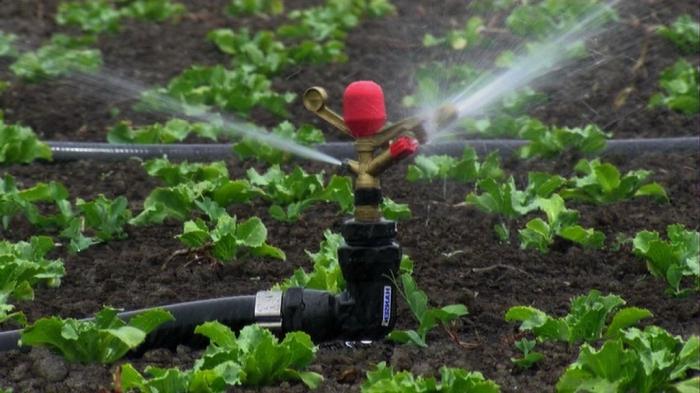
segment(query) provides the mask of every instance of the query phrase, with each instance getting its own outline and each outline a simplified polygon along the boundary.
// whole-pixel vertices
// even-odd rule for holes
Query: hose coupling
[[[260,291],[256,293],[255,301],[254,314],[256,323],[262,327],[270,329],[282,329],[282,301],[283,293],[280,291]]]

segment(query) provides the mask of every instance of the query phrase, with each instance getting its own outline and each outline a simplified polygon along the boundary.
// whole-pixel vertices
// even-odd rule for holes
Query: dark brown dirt
[[[518,249],[517,239],[511,244],[499,244],[491,232],[495,218],[460,204],[470,187],[451,183],[407,184],[404,166],[389,172],[383,181],[387,196],[411,206],[414,218],[400,224],[399,242],[416,263],[415,278],[436,306],[459,302],[469,306],[470,314],[451,328],[457,338],[470,346],[464,350],[439,328],[429,335],[430,348],[419,349],[382,342],[350,349],[339,343],[322,344],[313,368],[326,378],[320,392],[359,391],[365,372],[380,360],[417,373],[434,374],[443,365],[481,371],[500,384],[504,392],[550,392],[563,369],[576,357],[576,350],[562,345],[543,345],[546,360],[528,372],[515,369],[508,358],[516,355],[513,343],[518,330],[502,318],[509,306],[529,304],[556,315],[567,311],[569,299],[593,288],[621,295],[630,305],[649,308],[656,316],[648,321],[685,336],[700,333],[700,296],[675,299],[664,294],[664,283],[649,276],[642,262],[631,254],[628,244],[619,250],[588,251],[575,247],[554,250],[546,255]],[[80,254],[55,253],[64,259],[67,273],[60,289],[38,289],[35,301],[18,304],[31,320],[54,314],[73,317],[89,316],[105,304],[128,309],[228,295],[250,294],[288,277],[297,266],[311,267],[303,250],[317,250],[324,228],[338,229],[343,219],[332,206],[315,206],[296,224],[277,223],[268,216],[264,204],[234,206],[231,210],[240,217],[259,215],[268,226],[270,243],[281,247],[289,256],[286,262],[252,259],[225,266],[193,262],[184,256],[162,264],[180,245],[173,237],[181,229],[177,222],[144,228],[129,228],[129,239],[96,246]],[[697,134],[698,117],[688,118],[666,111],[642,109],[655,87],[658,72],[678,56],[667,42],[651,37],[643,71],[631,76],[629,70],[639,56],[643,30],[654,24],[670,21],[682,11],[694,11],[694,2],[626,1],[619,41],[609,40],[608,53],[625,48],[602,67],[546,87],[554,103],[535,111],[544,121],[575,125],[592,120],[609,127],[618,136],[664,136]],[[293,69],[276,80],[278,88],[299,92],[310,85],[324,83],[335,100],[336,108],[344,85],[353,79],[372,78],[384,85],[390,113],[403,113],[398,101],[408,92],[414,65],[437,54],[419,47],[424,30],[437,32],[461,23],[469,16],[459,1],[447,1],[438,8],[426,2],[396,1],[398,16],[363,23],[347,40],[351,61],[347,64]],[[221,13],[227,0],[185,1],[192,12],[176,24],[149,25],[129,22],[120,34],[99,39],[107,67],[148,84],[162,84],[192,63],[213,64],[228,61],[203,37],[211,28],[247,25],[260,28],[275,22],[255,19],[234,20]],[[633,158],[611,157],[622,170],[642,168],[654,170],[654,179],[666,187],[672,202],[667,206],[640,199],[604,207],[578,206],[584,223],[605,231],[610,245],[617,234],[632,235],[642,229],[664,230],[667,224],[682,223],[697,230],[700,219],[700,156],[649,154]],[[104,141],[104,129],[121,117],[144,123],[156,117],[130,111],[128,102],[86,95],[89,91],[61,81],[31,86],[16,83],[0,100],[8,120],[25,122],[47,139]],[[134,212],[139,210],[143,200],[158,183],[146,175],[137,160],[116,163],[77,162],[12,166],[5,170],[27,186],[40,181],[59,180],[68,187],[72,197],[91,198],[102,192],[109,196],[126,195]],[[0,355],[0,386],[23,392],[91,392],[110,387],[113,367],[66,365],[45,351],[33,350],[29,353],[11,352]],[[58,1],[26,1],[0,4],[0,29],[16,32],[34,44],[57,30],[51,19]],[[175,353],[161,350],[147,352],[143,358],[126,359],[141,369],[147,365],[189,367],[200,353],[181,346]],[[521,162],[509,159],[505,166],[522,181],[528,170],[543,170],[571,176],[574,157],[564,156],[554,161]],[[0,237],[18,241],[35,234],[35,229],[18,220]],[[611,102],[621,89],[630,84],[637,90],[619,110],[611,109]],[[261,390],[265,392],[302,392],[302,384],[286,384]],[[302,108],[291,111],[297,120],[314,121]],[[246,168],[231,162],[231,177],[242,176]],[[401,327],[414,326],[402,305]],[[254,120],[271,125],[275,120],[262,114]],[[304,164],[306,170],[332,170],[316,164]],[[109,114],[114,105],[122,110],[116,119]],[[53,379],[41,377],[53,366]],[[529,217],[512,224],[519,228]],[[310,2],[298,1],[290,6],[297,7]]]

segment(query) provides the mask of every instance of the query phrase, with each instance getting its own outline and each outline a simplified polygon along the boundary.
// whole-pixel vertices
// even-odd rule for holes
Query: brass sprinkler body
[[[321,87],[312,87],[306,90],[303,97],[304,107],[354,139],[354,144],[358,160],[348,160],[345,164],[356,176],[354,185],[355,193],[355,220],[365,222],[376,222],[382,219],[379,206],[381,202],[381,186],[379,177],[385,170],[416,151],[419,143],[424,143],[428,137],[424,128],[425,119],[414,117],[407,118],[391,125],[385,127],[386,117],[383,92],[379,85],[370,81],[352,82],[346,89],[343,98],[343,117],[326,106],[327,92]],[[438,123],[444,123],[453,119],[454,111],[440,109],[438,116]]]

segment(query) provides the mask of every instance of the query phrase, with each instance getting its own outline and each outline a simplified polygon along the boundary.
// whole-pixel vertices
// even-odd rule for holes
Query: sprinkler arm
[[[303,103],[306,109],[314,113],[321,118],[329,123],[333,126],[347,135],[352,136],[342,117],[338,114],[326,106],[326,102],[328,98],[328,94],[324,88],[315,86],[306,90],[303,96]]]

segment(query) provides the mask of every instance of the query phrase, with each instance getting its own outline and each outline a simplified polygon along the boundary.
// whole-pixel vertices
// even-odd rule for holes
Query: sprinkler
[[[395,239],[397,231],[395,222],[383,218],[379,206],[382,199],[379,176],[392,165],[415,153],[426,136],[423,124],[430,120],[439,125],[451,121],[454,111],[447,109],[440,110],[433,120],[415,117],[385,127],[386,117],[384,98],[381,86],[369,81],[360,81],[349,84],[343,96],[343,118],[325,106],[327,95],[323,88],[313,86],[304,93],[305,107],[353,138],[357,159],[345,161],[343,166],[355,176],[355,215],[343,223],[341,231],[344,241],[338,249],[338,258],[347,289],[338,296],[324,291],[296,287],[281,291],[260,291],[254,296],[238,296],[205,300],[161,306],[173,314],[175,320],[167,323],[150,333],[137,352],[157,347],[175,348],[179,344],[198,346],[206,345],[203,339],[193,333],[196,326],[207,321],[216,320],[236,330],[254,322],[281,334],[293,331],[305,331],[317,342],[339,339],[349,341],[376,340],[385,337],[393,328],[396,318],[396,291],[394,279],[398,274],[402,251]],[[17,348],[20,331],[0,332],[0,351]],[[127,320],[143,310],[120,313],[120,317]]]

